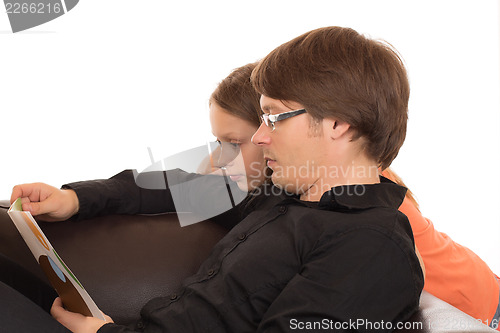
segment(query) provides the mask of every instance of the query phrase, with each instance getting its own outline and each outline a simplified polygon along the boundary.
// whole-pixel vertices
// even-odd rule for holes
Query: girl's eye
[[[224,146],[222,145],[228,144],[233,148],[240,148],[241,143],[237,142],[233,142],[221,141],[220,139],[216,139],[216,141],[219,146]]]
[[[239,148],[241,144],[239,143],[234,143],[232,142],[230,143],[233,148]]]

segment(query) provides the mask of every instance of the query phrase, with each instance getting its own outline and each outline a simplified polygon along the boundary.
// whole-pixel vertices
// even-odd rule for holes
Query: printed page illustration
[[[22,211],[21,199],[17,199],[10,208],[8,213],[18,230],[52,285],[61,298],[65,308],[70,311],[80,313],[86,316],[92,316],[104,320],[102,313],[78,280],[70,270],[64,263],[49,242],[33,217],[30,212]]]

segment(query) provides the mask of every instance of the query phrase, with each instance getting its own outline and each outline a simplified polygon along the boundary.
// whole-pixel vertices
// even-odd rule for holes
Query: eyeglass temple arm
[[[281,113],[283,114],[278,114],[275,121],[279,121],[284,120],[288,118],[293,117],[300,114],[305,113],[306,111],[305,109],[301,109],[296,111]]]

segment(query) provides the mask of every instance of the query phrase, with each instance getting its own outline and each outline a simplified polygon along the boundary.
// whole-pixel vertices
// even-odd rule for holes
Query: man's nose
[[[258,146],[262,146],[269,145],[271,141],[269,134],[271,133],[271,129],[263,122],[262,122],[257,130],[254,134],[251,139],[252,143]]]

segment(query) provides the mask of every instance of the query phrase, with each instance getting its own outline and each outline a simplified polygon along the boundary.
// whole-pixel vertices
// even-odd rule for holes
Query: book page
[[[32,216],[30,212],[22,211],[22,207],[20,198],[13,203],[8,211],[10,217],[34,256],[37,260],[52,285],[61,298],[65,308],[70,311],[80,313],[86,316],[90,316],[105,320],[104,316],[97,306],[85,290],[82,285],[68,267],[64,263],[52,246],[35,220]]]

